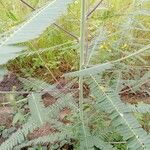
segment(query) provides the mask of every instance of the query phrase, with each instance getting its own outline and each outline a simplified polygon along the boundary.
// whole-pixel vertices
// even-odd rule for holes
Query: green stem
[[[86,44],[85,40],[86,34],[86,0],[81,0],[81,16],[80,31],[80,70],[82,70],[84,66],[84,58],[85,44]],[[79,77],[79,104],[80,110],[79,108],[80,112],[79,111],[80,115],[80,119],[82,123],[83,132],[85,140],[86,148],[88,150],[88,146],[87,137],[86,129],[84,120],[84,116],[83,103],[84,103],[83,96],[83,77],[81,77],[83,76]]]
[[[84,55],[85,45],[85,41],[86,31],[85,33],[86,29],[86,4],[85,0],[80,0],[82,1],[81,6],[81,16],[80,31],[80,71],[83,67],[84,63]]]

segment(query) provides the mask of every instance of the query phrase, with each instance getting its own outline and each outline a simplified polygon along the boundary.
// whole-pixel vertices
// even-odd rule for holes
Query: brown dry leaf
[[[54,104],[56,101],[56,100],[53,96],[48,93],[44,93],[46,94],[42,95],[43,102],[45,107],[47,107]]]
[[[59,120],[63,122],[65,124],[70,124],[71,122],[71,121],[66,119],[66,116],[70,114],[71,113],[71,109],[66,107],[64,108],[60,111],[59,118]]]
[[[59,78],[59,81],[57,85],[55,86],[59,89],[60,89],[64,87],[68,82],[65,78],[61,78],[60,80]]]
[[[0,83],[0,91],[12,91],[14,87],[16,87],[16,91],[20,91],[22,88],[22,84],[19,80],[17,76],[15,74],[11,73],[12,74],[5,75],[3,79]]]
[[[0,115],[3,114],[7,113],[8,114],[13,114],[13,112],[14,112],[12,107],[4,107],[0,108]]]
[[[90,95],[90,90],[89,86],[85,83],[83,83],[83,97],[86,98]],[[73,89],[79,89],[79,84],[77,83],[76,83],[70,88]],[[79,98],[79,90],[76,92],[75,91],[74,98]]]
[[[11,128],[12,122],[13,117],[12,116],[7,114],[2,114],[4,115],[0,115],[0,126],[5,126],[9,128],[10,126]]]
[[[31,133],[29,133],[27,137],[30,141],[31,140],[44,136],[51,134],[55,132],[57,132],[57,130],[51,127],[52,126],[48,123],[47,122],[44,126],[35,130]]]
[[[4,126],[9,127],[13,124],[10,123],[12,123],[13,115],[12,117],[13,111],[14,110],[10,107],[2,107],[4,108],[0,108],[0,126]]]
[[[150,82],[148,82],[144,84],[140,87],[139,86],[140,90],[136,91],[137,92],[132,91],[132,87],[127,86],[123,88],[120,92],[121,99],[125,102],[127,102],[133,104],[137,104],[139,102],[143,102],[147,104],[150,104],[150,94],[149,96],[150,90]]]

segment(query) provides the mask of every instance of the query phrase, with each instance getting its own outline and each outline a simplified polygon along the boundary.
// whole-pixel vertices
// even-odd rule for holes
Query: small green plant
[[[134,115],[135,112],[145,113],[145,111],[150,113],[149,104],[140,104],[136,106],[127,104],[122,101],[121,93],[127,83],[134,87],[137,83],[136,79],[127,81],[123,72],[129,64],[128,60],[135,60],[135,56],[140,60],[144,59],[140,56],[143,52],[147,52],[150,48],[149,44],[137,46],[139,41],[136,42],[137,30],[147,31],[148,29],[142,23],[140,25],[136,23],[142,21],[138,16],[144,15],[149,15],[149,10],[145,10],[145,6],[146,0],[136,0],[132,2],[130,6],[132,10],[126,14],[122,23],[117,24],[117,29],[113,34],[108,31],[107,27],[101,26],[96,31],[98,34],[92,38],[90,46],[86,35],[87,27],[87,5],[87,0],[81,0],[80,38],[78,38],[79,42],[73,42],[73,47],[80,55],[79,70],[64,74],[63,77],[68,78],[67,83],[64,85],[58,82],[51,85],[43,81],[30,78],[28,79],[20,79],[24,84],[24,89],[26,93],[28,93],[27,99],[30,110],[30,115],[25,124],[8,138],[0,147],[1,150],[16,150],[24,148],[32,149],[32,146],[37,146],[39,150],[46,145],[46,149],[54,150],[61,149],[67,144],[73,146],[75,150],[115,150],[117,149],[124,150],[128,149],[133,150],[150,150],[150,136],[142,127]],[[2,42],[0,46],[0,55],[1,65],[18,56],[23,53],[27,49],[21,43],[30,41],[40,36],[46,29],[50,25],[67,10],[67,6],[73,3],[73,0],[55,0],[51,2],[48,1],[44,6],[34,12],[29,19],[24,22],[9,33],[9,32],[2,38]],[[51,72],[50,68],[55,68],[60,61],[63,54],[65,57],[65,52],[62,52],[52,64],[48,64],[43,61],[40,51],[47,51],[40,48],[40,50],[32,53],[37,54],[39,58],[33,58],[33,68],[46,67]],[[95,54],[103,49],[104,43],[108,43],[110,50],[116,52],[116,56],[111,55],[113,59],[104,61],[104,63],[94,65]],[[149,73],[146,73],[138,82],[139,86],[144,81],[149,79]],[[114,15],[109,11],[107,11],[102,15],[104,20]],[[125,53],[119,48],[126,44],[125,43],[129,44],[128,49]],[[45,105],[44,97],[45,93],[49,98],[50,104]],[[100,5],[96,4],[89,15]],[[15,101],[12,101],[14,106],[17,107]],[[139,89],[133,88],[134,92]],[[137,44],[136,47],[132,44]],[[15,120],[18,120],[18,115]],[[120,57],[116,59],[118,55]],[[134,49],[137,51],[132,51]],[[67,60],[68,58],[63,58]]]

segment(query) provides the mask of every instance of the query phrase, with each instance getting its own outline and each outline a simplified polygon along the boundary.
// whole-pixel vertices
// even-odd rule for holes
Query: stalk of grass
[[[86,0],[81,0],[81,13],[80,28],[80,70],[82,70],[84,66],[84,57],[85,45],[86,41],[85,43],[86,31]],[[83,96],[83,77],[81,77],[83,76],[79,77],[79,109],[80,107],[79,111],[80,109],[79,115],[80,113],[80,119],[82,123],[83,132],[85,140],[86,148],[88,150],[87,134],[86,130],[86,126],[84,120],[83,101],[84,103]]]

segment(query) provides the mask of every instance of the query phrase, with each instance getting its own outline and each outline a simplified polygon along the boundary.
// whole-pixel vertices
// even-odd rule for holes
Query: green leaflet
[[[55,96],[59,97],[55,104],[54,103],[51,107],[45,108],[44,109],[41,99],[41,94],[35,93],[37,94],[31,93],[33,94],[29,95],[29,101],[28,99],[31,115],[32,116],[28,119],[26,124],[24,124],[22,128],[17,131],[7,140],[0,146],[0,150],[12,150],[14,146],[16,146],[15,149],[17,149],[25,146],[29,146],[32,144],[41,144],[49,142],[52,142],[65,140],[66,136],[68,139],[71,135],[70,136],[70,132],[63,131],[64,129],[60,123],[60,126],[58,120],[56,120],[56,115],[59,119],[59,115],[60,111],[61,110],[65,107],[72,107],[73,110],[74,106],[75,108],[78,106],[75,106],[74,105],[73,99],[71,94],[69,95],[64,94],[60,91],[58,90],[55,94]],[[30,132],[31,132],[41,126],[48,121],[51,121],[51,123],[55,124],[55,128],[60,128],[61,130],[62,131],[55,134],[54,132],[54,134],[42,137],[40,137],[37,139],[29,141],[26,141],[27,134]],[[41,91],[42,90],[45,88],[50,89],[48,90],[52,89],[53,86],[47,84],[47,83],[37,80],[30,80],[32,79],[28,80],[30,81],[26,80],[27,81],[26,85],[27,84],[31,82],[34,84],[30,85],[30,86],[35,88],[37,91],[37,85]],[[66,86],[68,86],[72,83],[68,83],[68,85]],[[36,84],[36,88],[35,86]]]
[[[3,77],[7,72],[8,74],[8,70],[5,68],[1,68],[0,66],[0,78]]]
[[[3,143],[0,145],[0,150],[12,150],[14,146],[15,146],[24,142],[25,140],[25,138],[29,132],[32,132],[35,128],[36,130],[37,126],[31,119],[32,118],[30,118],[27,123],[23,125],[21,129],[19,129],[8,138],[10,139],[8,139]]]
[[[150,136],[142,129],[141,125],[140,125],[132,114],[132,112],[120,99],[119,95],[113,91],[110,90],[106,91],[103,90],[94,77],[91,78],[93,78],[93,82],[90,83],[91,89],[94,96],[97,101],[98,102],[94,105],[98,108],[98,107],[104,111],[108,113],[112,121],[112,125],[116,130],[116,131],[120,133],[127,142],[127,145],[129,149],[135,150],[142,149],[146,150],[150,149]]]
[[[113,146],[107,142],[104,142],[103,140],[96,136],[92,136],[92,135],[89,137],[88,137],[87,141],[88,139],[89,150],[95,150],[94,146],[95,147],[98,148],[102,150],[116,150],[116,148],[113,148]],[[79,149],[84,150],[85,141],[82,141],[81,144],[81,148]]]
[[[14,44],[24,42],[37,38],[48,26],[56,21],[58,17],[59,17],[65,12],[66,12],[68,4],[69,4],[73,1],[71,0],[64,0],[66,1],[58,0],[53,0],[51,3],[51,1],[46,4],[46,5],[35,12],[31,16],[30,18],[21,25],[14,30],[14,32],[4,41],[2,45]]]
[[[21,51],[26,49],[24,48],[26,47],[19,47],[7,46],[3,46],[4,50],[3,48],[0,52],[0,65],[6,64],[8,61],[14,59],[19,56]]]
[[[38,93],[34,94],[32,93],[29,97],[29,105],[32,119],[40,126],[41,126],[48,121],[48,118],[46,110],[45,111],[43,104],[42,106],[42,101],[41,94],[36,94]]]
[[[128,104],[128,107],[132,110],[130,111],[141,113],[150,113],[150,105],[148,104],[143,103],[139,103],[135,105]]]
[[[97,65],[93,67],[87,68],[82,70],[69,73],[68,73],[63,76],[67,77],[71,77],[84,76],[94,75],[105,71],[105,70],[110,69],[113,67],[113,63],[112,65],[111,62],[107,62],[109,63],[105,63],[98,65]]]
[[[45,90],[52,91],[53,90],[55,86],[47,83],[41,80],[36,79],[32,78],[24,79],[26,78],[19,78],[19,80],[23,83],[24,89],[25,90],[30,91],[31,89],[36,91],[40,91]]]
[[[68,134],[69,133],[63,132],[59,132],[61,133],[57,133],[46,136],[40,137],[36,139],[30,141],[24,142],[26,143],[21,143],[20,145],[15,147],[14,149],[16,150],[26,147],[33,145],[43,144],[47,143],[51,142],[49,143],[54,143],[59,141],[59,142],[63,141],[66,137],[73,136]]]
[[[69,4],[74,0],[64,0],[66,1],[58,0],[53,0],[52,2],[50,1],[43,7],[33,13],[29,19],[22,24],[17,27],[8,34],[8,32],[5,36],[5,33],[0,39],[1,43],[0,44],[0,65],[7,63],[8,61],[17,57],[19,55],[15,54],[21,51],[25,49],[24,48],[22,49],[18,48],[18,50],[15,48],[11,46],[11,48],[9,45],[25,42],[36,38],[40,36],[44,31],[44,30],[58,19],[58,17],[59,17],[66,12],[68,4]],[[6,52],[8,53],[6,54],[11,56],[7,56],[3,54],[2,53],[2,52]],[[13,52],[14,51],[16,52]]]
[[[98,50],[99,47],[102,43],[103,42],[106,40],[108,35],[107,36],[107,31],[103,26],[98,29],[98,33],[96,35],[93,39],[89,47],[87,54],[87,60],[86,64],[89,64],[90,61],[92,56],[93,56],[94,52]]]

